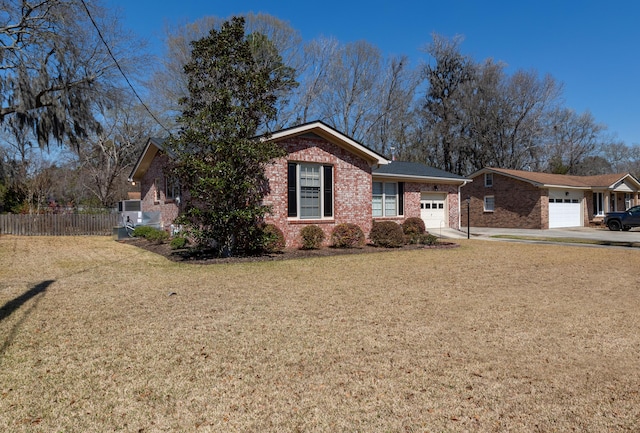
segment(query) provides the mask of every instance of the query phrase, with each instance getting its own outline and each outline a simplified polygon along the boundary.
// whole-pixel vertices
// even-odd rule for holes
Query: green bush
[[[263,247],[264,251],[268,253],[273,253],[280,252],[285,249],[286,243],[285,238],[283,233],[278,227],[273,224],[267,224],[262,228],[263,240]]]
[[[169,233],[163,230],[158,229],[154,229],[148,233],[145,237],[148,241],[153,242],[160,244],[166,241],[169,237]]]
[[[432,245],[436,245],[438,242],[438,238],[435,236],[431,234],[425,232],[424,234],[420,235],[418,243],[420,244],[432,246]]]
[[[188,244],[189,242],[187,238],[183,236],[175,236],[170,242],[170,247],[175,250],[177,249],[181,249],[185,248]]]
[[[364,235],[361,229],[358,225],[351,223],[343,223],[335,226],[332,232],[331,239],[332,245],[337,248],[349,248],[360,247],[364,245],[365,239]]]
[[[169,234],[163,230],[148,226],[139,226],[134,229],[133,234],[134,237],[141,237],[151,242],[154,242],[160,244],[167,240],[169,238]]]
[[[401,247],[404,243],[404,236],[402,227],[394,221],[382,221],[380,222],[374,222],[369,238],[375,246],[389,248],[396,248]]]
[[[151,231],[156,230],[158,230],[154,228],[149,226],[138,226],[134,228],[132,235],[135,237],[147,238],[147,237]]]
[[[314,224],[305,226],[300,232],[300,234],[302,241],[302,249],[318,249],[322,244],[325,238],[325,232],[317,225]]]

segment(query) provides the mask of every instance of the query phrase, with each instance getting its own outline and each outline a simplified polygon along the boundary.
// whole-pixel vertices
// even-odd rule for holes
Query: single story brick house
[[[469,208],[470,226],[481,227],[540,229],[589,226],[601,224],[605,213],[610,211],[623,210],[639,203],[640,182],[629,173],[588,176],[566,175],[493,168],[484,168],[468,176],[474,181],[461,187],[463,200],[470,198]],[[466,205],[462,207],[462,221],[466,224],[467,218]]]
[[[323,228],[328,240],[334,226],[343,223],[356,223],[367,236],[374,220],[392,220],[400,223],[409,217],[421,217],[428,228],[460,228],[460,187],[470,180],[463,177],[417,163],[392,161],[322,122],[316,121],[272,133],[269,139],[279,143],[288,154],[265,167],[270,190],[263,202],[271,206],[271,213],[266,216],[266,222],[276,224],[285,234],[287,246],[300,246],[299,232],[305,225],[316,224]],[[178,186],[163,174],[170,157],[161,140],[152,138],[148,142],[132,171],[129,180],[140,184],[142,212],[160,212],[161,227],[168,229],[178,214],[180,192]]]

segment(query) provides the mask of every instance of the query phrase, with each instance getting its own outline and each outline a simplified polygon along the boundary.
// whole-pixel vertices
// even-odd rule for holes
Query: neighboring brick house
[[[271,206],[271,212],[265,217],[265,221],[277,225],[285,235],[287,247],[300,246],[300,231],[305,225],[316,224],[324,230],[328,241],[334,226],[343,223],[356,223],[367,236],[371,229],[373,220],[392,220],[401,223],[408,217],[422,217],[429,228],[451,227],[458,230],[460,223],[459,189],[469,179],[416,163],[394,162],[321,122],[313,122],[272,133],[269,139],[280,144],[288,152],[285,157],[274,160],[266,169],[270,192],[264,199],[264,203]],[[130,180],[140,183],[143,212],[161,212],[161,225],[167,229],[178,214],[180,202],[175,183],[166,180],[163,171],[170,158],[162,144],[162,140],[150,139],[131,174]]]
[[[600,224],[606,212],[625,209],[639,203],[640,182],[629,173],[591,176],[576,176],[492,168],[484,168],[474,173],[469,177],[474,181],[462,187],[462,199],[470,198],[469,209],[470,226],[477,227],[540,229],[587,226]],[[467,222],[467,205],[462,205],[462,222]]]

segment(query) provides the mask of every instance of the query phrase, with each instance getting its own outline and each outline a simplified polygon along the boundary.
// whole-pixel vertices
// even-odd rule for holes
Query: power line
[[[133,92],[136,97],[140,102],[145,109],[159,125],[162,128],[171,136],[171,131],[165,127],[151,111],[141,98],[136,90],[133,86],[129,79],[126,75],[118,61],[115,57],[111,49],[102,34],[96,22],[91,14],[89,9],[84,0],[80,0],[83,5],[85,10],[93,25],[96,30],[99,37],[105,46],[107,50],[109,55],[124,78],[126,82]]]

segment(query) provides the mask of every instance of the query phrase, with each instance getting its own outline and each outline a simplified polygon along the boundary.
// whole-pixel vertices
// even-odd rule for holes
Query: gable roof
[[[361,157],[372,166],[384,165],[390,162],[387,158],[364,145],[320,121],[316,121],[292,127],[277,131],[268,135],[257,136],[256,138],[269,140],[275,142],[305,134],[314,134],[351,152]],[[165,139],[157,138],[150,138],[129,175],[129,181],[138,181],[143,177],[158,152],[159,151],[170,152],[164,145]]]
[[[470,179],[416,162],[393,161],[388,164],[383,165],[373,169],[372,173],[374,177],[392,178],[396,178],[412,180],[423,180],[458,183],[464,184],[470,182]]]
[[[305,134],[313,133],[359,156],[368,161],[370,165],[384,165],[390,162],[387,158],[352,138],[345,135],[321,121],[314,121],[308,123],[288,128],[272,133],[268,139],[274,141],[279,141]]]
[[[614,189],[623,182],[628,181],[640,189],[640,183],[635,177],[628,173],[605,174],[601,175],[587,176],[567,175],[507,169],[492,168],[486,167],[474,173],[469,177],[474,178],[485,173],[495,173],[504,175],[508,177],[528,182],[538,187],[544,187],[548,188],[553,187],[584,189],[592,189],[596,188],[609,189]]]
[[[165,140],[161,138],[151,137],[148,141],[133,167],[128,179],[130,181],[139,181],[144,175],[159,150],[166,151],[164,144]]]

